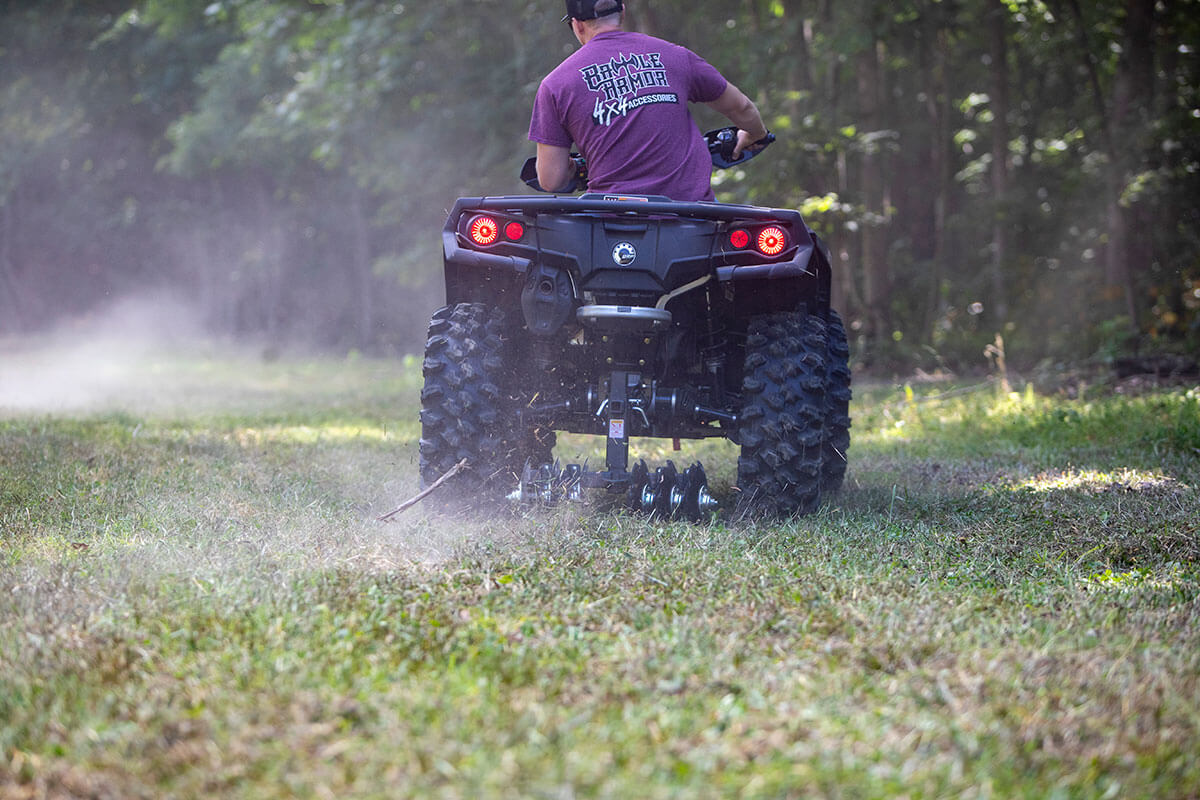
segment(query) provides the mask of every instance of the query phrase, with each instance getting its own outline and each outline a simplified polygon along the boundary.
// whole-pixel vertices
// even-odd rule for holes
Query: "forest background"
[[[442,301],[440,229],[455,197],[527,192],[516,173],[533,148],[526,137],[533,95],[540,79],[576,45],[552,0],[441,0],[435,3],[268,0],[67,0],[60,2],[0,2],[0,336],[43,331],[130,296],[184,298],[208,333],[286,346],[391,354],[420,352],[429,314]],[[798,208],[834,250],[835,302],[848,322],[859,367],[962,370],[978,367],[999,333],[1011,364],[1052,365],[1130,353],[1200,352],[1200,0],[748,0],[744,2],[628,0],[628,26],[690,46],[754,99],[779,142],[747,169],[717,176],[718,200]],[[723,121],[699,108],[702,129]]]

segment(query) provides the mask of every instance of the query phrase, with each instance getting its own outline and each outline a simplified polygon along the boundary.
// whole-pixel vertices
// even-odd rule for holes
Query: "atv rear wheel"
[[[847,451],[850,445],[850,428],[849,403],[851,399],[851,375],[849,367],[849,349],[846,331],[840,315],[832,309],[827,325],[827,350],[824,437],[822,449],[821,493],[831,493],[840,490],[844,481],[847,464]]]
[[[753,317],[748,328],[743,385],[743,402],[739,435],[741,453],[738,462],[738,485],[741,491],[740,505],[746,513],[786,515],[811,512],[819,503],[824,432],[827,339],[823,320],[797,312],[782,312]]]
[[[482,501],[501,499],[515,485],[527,458],[539,462],[549,460],[554,435],[539,442],[532,432],[518,431],[516,423],[519,400],[515,388],[518,382],[507,321],[502,310],[477,303],[462,303],[437,310],[431,319],[423,364],[424,385],[421,395],[420,477],[422,486],[428,486],[464,459],[468,462],[442,496],[455,498],[453,505],[470,506]]]

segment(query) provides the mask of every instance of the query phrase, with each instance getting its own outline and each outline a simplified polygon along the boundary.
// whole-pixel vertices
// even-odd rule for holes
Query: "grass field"
[[[196,350],[170,357],[144,352],[99,377],[65,369],[49,392],[45,359],[9,346],[0,359],[0,798],[277,797],[799,797],[1200,798],[1200,386],[1125,395],[1097,388],[1078,399],[946,384],[857,386],[847,489],[813,517],[768,524],[720,518],[708,525],[666,524],[580,505],[470,521],[437,518],[420,505],[385,525],[375,518],[416,492],[418,363],[367,361],[268,361]],[[722,443],[674,454],[651,442],[649,460],[702,458],[728,501],[737,453]],[[559,452],[573,458],[593,443],[569,437]]]

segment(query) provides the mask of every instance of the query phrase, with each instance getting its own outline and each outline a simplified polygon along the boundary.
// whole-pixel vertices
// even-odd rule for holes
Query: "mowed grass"
[[[1130,396],[1101,391],[1080,400],[938,386],[857,386],[847,487],[815,516],[771,523],[720,516],[704,526],[655,522],[593,504],[462,519],[439,518],[420,505],[385,524],[375,518],[416,492],[419,364],[370,360],[274,362],[193,352],[185,358],[145,355],[100,397],[48,412],[24,403],[0,413],[0,798],[51,797],[1102,797],[1195,798],[1200,787],[1200,387]],[[728,507],[734,491],[736,450],[713,441],[676,454],[656,440],[638,451],[652,461],[703,459]],[[558,451],[571,459],[590,444],[565,436]]]

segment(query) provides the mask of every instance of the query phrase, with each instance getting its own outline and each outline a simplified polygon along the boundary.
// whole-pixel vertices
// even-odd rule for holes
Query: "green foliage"
[[[454,196],[525,191],[515,173],[532,148],[525,137],[534,89],[575,43],[544,4],[499,0],[446,3],[109,0],[103,3],[9,4],[0,9],[0,185],[2,220],[0,325],[14,331],[154,282],[196,297],[214,330],[314,341],[333,347],[418,349],[425,318],[440,296],[438,229]],[[1150,36],[1138,35],[1134,3],[1003,0],[808,3],[768,0],[740,4],[664,1],[630,6],[630,25],[693,47],[754,98],[780,140],[762,160],[717,180],[719,199],[802,208],[835,253],[835,293],[866,361],[921,362],[928,351],[955,369],[978,365],[978,343],[1001,331],[1013,342],[1013,362],[1090,355],[1097,341],[1079,334],[1121,314],[1154,348],[1195,350],[1200,344],[1200,204],[1200,141],[1195,126],[1200,67],[1196,0],[1153,6]],[[1001,198],[995,185],[997,152],[1007,154],[1008,178]],[[1006,64],[990,61],[996,32],[1005,40]],[[1008,232],[1003,264],[993,262],[998,229]],[[698,108],[701,126],[722,124],[708,109]]]

